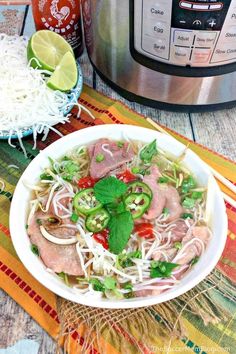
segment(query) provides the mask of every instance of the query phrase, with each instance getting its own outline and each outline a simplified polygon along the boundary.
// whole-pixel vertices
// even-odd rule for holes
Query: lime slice
[[[57,65],[58,65],[65,53],[69,52],[73,53],[72,47],[70,45],[63,37],[54,32],[47,30],[40,30],[33,34],[28,44],[27,51],[27,57],[29,61],[33,58],[36,58],[40,65],[40,69],[54,71]],[[38,67],[37,61],[33,60],[31,62],[31,66],[35,68]]]
[[[67,52],[62,58],[59,64],[56,68],[47,82],[47,86],[55,90],[66,91],[70,90],[76,85],[78,77],[78,71],[76,63],[74,56],[71,52]]]

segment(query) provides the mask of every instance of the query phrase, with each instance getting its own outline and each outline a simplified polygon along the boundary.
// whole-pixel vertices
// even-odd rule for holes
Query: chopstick
[[[206,163],[205,163],[211,171],[214,176],[215,177],[225,186],[234,193],[236,194],[236,186],[228,180],[217,171],[209,165]],[[170,134],[158,124],[150,118],[145,119],[157,130],[161,132],[171,136],[171,134]],[[230,204],[234,207],[236,208],[236,201],[234,200],[229,196],[222,192],[224,199]]]

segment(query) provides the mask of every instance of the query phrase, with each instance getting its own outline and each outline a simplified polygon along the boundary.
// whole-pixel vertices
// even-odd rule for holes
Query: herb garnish
[[[193,193],[192,191],[191,198],[197,200],[198,199],[202,199],[203,193],[204,192],[194,191]]]
[[[141,150],[140,155],[140,159],[147,163],[151,162],[153,156],[157,154],[156,139],[154,141],[147,145]]]
[[[112,216],[108,224],[109,232],[108,245],[109,243],[109,249],[112,253],[117,254],[121,253],[122,251],[125,247],[128,241],[134,225],[131,213],[129,211],[125,211],[125,212]]]
[[[109,277],[106,277],[103,283],[98,279],[96,278],[91,278],[89,281],[89,283],[93,285],[93,290],[97,291],[104,292],[107,290],[115,290],[117,283],[115,278],[107,276]]]
[[[184,208],[189,209],[193,209],[195,205],[196,200],[189,197],[186,197],[183,202],[182,205]]]
[[[159,277],[162,278],[167,278],[171,276],[172,272],[172,270],[178,266],[178,264],[166,262],[164,261],[152,261],[151,264],[150,277],[153,278]]]
[[[100,162],[104,161],[105,157],[104,154],[100,153],[102,154],[98,154],[96,157],[96,162],[100,163]]]
[[[122,252],[126,245],[129,239],[131,233],[133,229],[133,221],[131,213],[125,209],[125,207],[122,198],[127,191],[127,186],[124,182],[119,180],[116,178],[111,176],[111,177],[104,178],[96,183],[94,187],[94,193],[96,198],[110,214],[111,216],[110,220],[108,224],[109,232],[108,245],[109,243],[109,250],[113,253],[118,254]]]
[[[94,189],[95,196],[98,201],[103,204],[116,203],[118,202],[120,197],[126,193],[127,189],[127,185],[123,182],[114,177],[110,177],[104,178],[99,181],[95,184]]]
[[[53,177],[51,175],[44,173],[43,172],[40,176],[40,179],[43,180],[53,180]]]
[[[39,252],[38,248],[35,244],[31,244],[31,249],[32,253],[36,254],[35,255],[39,256]]]
[[[191,266],[195,265],[198,261],[200,257],[199,256],[195,256],[197,257],[194,257],[190,263]]]
[[[189,213],[183,213],[181,216],[181,218],[186,219],[191,218],[189,219],[193,219],[193,215]]]
[[[159,176],[158,183],[168,183],[169,179],[168,177],[162,177],[164,176],[160,177]]]
[[[62,272],[56,274],[65,282],[67,286],[71,286],[69,284],[68,275],[66,273]]]
[[[170,210],[168,208],[164,207],[162,212],[165,217],[166,217],[170,214]]]
[[[182,248],[182,243],[177,241],[177,242],[174,243],[174,247],[179,250]]]
[[[182,185],[182,193],[187,193],[192,189],[195,187],[196,187],[196,183],[194,179],[190,174],[186,179],[183,180]]]
[[[132,260],[132,258],[142,259],[142,255],[141,251],[137,250],[129,253],[122,253],[118,255],[118,264],[123,268],[129,267],[133,265],[134,264]]]

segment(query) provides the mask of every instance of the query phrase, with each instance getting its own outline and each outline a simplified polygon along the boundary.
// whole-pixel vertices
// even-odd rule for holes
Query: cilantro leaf
[[[116,281],[114,278],[110,277],[106,277],[104,281],[104,285],[105,289],[110,290],[114,290],[116,287],[117,282]]]
[[[202,199],[203,193],[204,192],[195,191],[193,193],[192,191],[191,198],[193,199],[197,199],[195,200],[199,199]]]
[[[177,264],[163,261],[152,261],[151,264],[150,277],[153,278],[159,277],[162,278],[167,278],[171,276],[172,272],[173,269],[179,265]]]
[[[141,259],[142,257],[141,251],[137,250],[129,253],[121,253],[118,257],[118,262],[121,267],[124,268],[128,267],[133,265],[132,258],[134,258]]]
[[[96,199],[103,204],[116,203],[121,196],[126,193],[127,189],[127,185],[123,182],[114,177],[110,177],[104,178],[97,182],[94,187],[94,191]]]
[[[186,219],[191,218],[189,219],[193,219],[193,215],[189,213],[183,213],[181,216],[181,218]]]
[[[197,263],[200,257],[199,256],[195,256],[197,257],[194,257],[190,263],[191,267],[192,266]]]
[[[182,185],[182,193],[188,193],[190,189],[191,189],[195,187],[196,187],[196,183],[192,176],[190,175],[185,179],[183,180]]]
[[[110,220],[108,225],[109,231],[109,236],[108,240],[109,248],[112,253],[117,254],[121,253],[122,251],[125,247],[128,241],[134,225],[131,213],[127,211],[124,212],[116,215],[117,216],[112,216]]]
[[[124,282],[123,289],[127,290],[131,290],[132,291],[133,290],[133,286],[131,282],[130,281],[125,283]]]
[[[140,155],[140,159],[144,161],[146,163],[151,161],[153,157],[153,156],[157,154],[156,139],[154,141],[147,145],[141,150]]]
[[[104,292],[105,291],[105,287],[104,286],[100,280],[96,278],[91,278],[89,281],[90,285],[91,283],[93,287],[93,290],[98,291]]]
[[[184,208],[189,209],[193,209],[195,205],[196,201],[197,200],[187,197],[186,197],[183,202],[182,205]]]

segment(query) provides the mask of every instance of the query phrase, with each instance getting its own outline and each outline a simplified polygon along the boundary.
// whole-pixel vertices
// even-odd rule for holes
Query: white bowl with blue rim
[[[63,111],[63,115],[66,116],[70,112],[80,96],[82,91],[83,81],[82,71],[80,66],[77,62],[78,75],[78,79],[75,87],[67,93],[67,99],[68,97],[67,103],[60,109]],[[18,129],[18,132],[14,131],[11,131],[11,135],[9,131],[10,130],[4,130],[0,131],[0,139],[5,140],[10,138],[13,139],[18,139],[18,133],[20,130],[21,136],[21,137],[25,137],[30,135],[34,133],[31,127],[23,127],[20,129]]]

